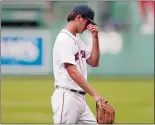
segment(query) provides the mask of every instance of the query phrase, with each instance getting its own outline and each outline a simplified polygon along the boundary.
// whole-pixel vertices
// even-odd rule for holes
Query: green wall
[[[113,19],[120,19],[121,22],[125,22],[130,24],[129,31],[123,32],[121,32],[121,33],[123,37],[123,47],[122,51],[118,54],[117,55],[113,55],[107,54],[101,55],[100,62],[100,66],[97,68],[92,68],[88,66],[88,72],[89,74],[98,75],[105,75],[110,76],[115,75],[113,76],[121,75],[126,76],[124,75],[139,76],[153,76],[154,74],[154,39],[153,35],[145,35],[143,34],[139,31],[140,27],[140,20],[138,12],[137,2],[114,2],[112,6],[113,6],[112,15],[113,15]],[[53,43],[54,41],[56,36],[59,31],[64,27],[66,23],[66,18],[61,18],[64,19],[60,21],[59,17],[57,20],[53,21],[51,28],[52,33],[53,37]],[[53,14],[54,14],[58,13],[56,11],[56,7],[55,10]]]

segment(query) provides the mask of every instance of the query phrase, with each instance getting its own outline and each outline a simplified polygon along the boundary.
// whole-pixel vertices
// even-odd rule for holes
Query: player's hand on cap
[[[89,24],[87,27],[87,28],[91,33],[93,37],[97,37],[98,35],[98,26],[97,25]]]

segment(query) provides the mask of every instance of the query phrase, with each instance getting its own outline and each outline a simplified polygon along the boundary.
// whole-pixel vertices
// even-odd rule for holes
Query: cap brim
[[[86,18],[91,24],[96,25],[97,25],[92,19],[88,18]]]

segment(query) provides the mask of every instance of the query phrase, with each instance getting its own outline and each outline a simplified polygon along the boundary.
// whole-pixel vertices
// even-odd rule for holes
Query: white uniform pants
[[[52,97],[51,96],[51,101],[53,112],[53,119],[54,123],[60,123],[64,124],[68,123],[79,124],[92,123],[96,123],[96,120],[93,114],[86,103],[86,102],[83,95],[61,88],[55,90]]]

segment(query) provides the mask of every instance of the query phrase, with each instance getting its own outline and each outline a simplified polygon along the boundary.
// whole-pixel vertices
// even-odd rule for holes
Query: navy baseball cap
[[[89,22],[90,23],[96,25],[96,23],[94,21],[94,11],[89,7],[87,6],[89,5],[79,5],[75,6],[72,10],[72,12],[79,14],[84,18],[88,20]]]

